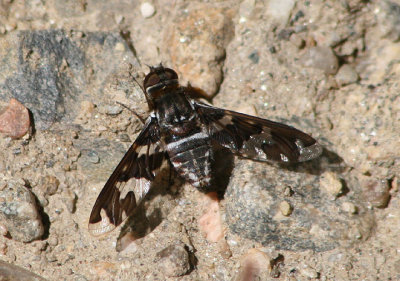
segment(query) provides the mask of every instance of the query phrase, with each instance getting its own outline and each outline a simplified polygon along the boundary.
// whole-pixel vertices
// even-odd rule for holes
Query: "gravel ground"
[[[399,197],[400,155],[398,148],[400,144],[400,0],[369,1],[353,0],[331,1],[314,0],[308,1],[281,0],[207,1],[51,0],[19,1],[5,0],[0,3],[0,212],[0,280],[355,280],[400,280],[400,201]],[[124,104],[143,117],[147,116],[147,103],[138,83],[148,71],[148,66],[161,63],[178,71],[181,84],[201,88],[213,105],[289,124],[312,135],[325,149],[318,159],[296,165],[287,166],[256,162],[232,157],[224,150],[216,151],[214,175],[217,184],[215,192],[204,194],[177,178],[170,184],[167,173],[158,181],[141,208],[120,228],[100,238],[88,234],[87,224],[91,209],[104,183],[142,128],[140,120],[119,103]]]

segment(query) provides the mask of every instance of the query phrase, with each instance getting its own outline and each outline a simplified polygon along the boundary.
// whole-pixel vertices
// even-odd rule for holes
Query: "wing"
[[[229,149],[234,153],[243,157],[261,161],[296,162],[306,161],[317,157],[321,154],[322,148],[314,138],[290,126],[260,118],[236,112],[213,107],[205,104],[192,101],[193,105],[202,121],[207,126],[210,137],[221,145]]]
[[[167,157],[161,146],[159,129],[156,118],[149,116],[144,128],[116,168],[106,183],[99,195],[95,203],[90,216],[88,229],[91,234],[95,236],[103,234],[111,231],[129,216],[148,192],[150,188],[150,182],[154,179],[156,172],[160,169]]]

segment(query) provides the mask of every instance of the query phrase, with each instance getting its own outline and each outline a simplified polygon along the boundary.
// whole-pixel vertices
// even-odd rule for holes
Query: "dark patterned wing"
[[[229,149],[234,153],[243,157],[261,161],[296,162],[300,162],[310,160],[319,156],[322,152],[322,148],[314,138],[290,126],[260,118],[236,112],[213,107],[205,104],[192,101],[193,104],[201,120],[208,128],[209,134],[211,138],[221,145]]]
[[[111,231],[129,216],[148,192],[150,188],[150,184],[157,172],[162,166],[167,157],[161,146],[159,129],[156,117],[149,117],[144,128],[140,134],[124,156],[106,183],[99,195],[95,203],[90,216],[88,229],[91,234],[97,236]]]

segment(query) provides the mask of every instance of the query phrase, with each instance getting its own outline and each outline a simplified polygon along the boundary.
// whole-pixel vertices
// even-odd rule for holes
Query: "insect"
[[[140,202],[150,190],[150,185],[165,162],[172,166],[181,177],[200,190],[204,190],[210,185],[211,175],[211,163],[213,159],[213,152],[212,145],[216,144],[228,149],[233,153],[242,157],[260,161],[291,162],[303,162],[317,157],[322,153],[322,148],[314,138],[290,126],[260,118],[236,112],[218,108],[196,101],[188,96],[189,88],[179,85],[177,73],[171,69],[160,65],[156,67],[150,67],[150,71],[145,77],[142,88],[146,97],[151,113],[145,122],[144,127],[139,135],[120,162],[104,186],[95,203],[89,219],[89,232],[93,235],[100,235],[111,231],[133,212]],[[127,181],[133,182],[128,186]]]

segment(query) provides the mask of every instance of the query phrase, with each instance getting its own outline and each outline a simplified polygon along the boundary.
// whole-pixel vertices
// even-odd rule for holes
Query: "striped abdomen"
[[[211,175],[211,161],[213,156],[209,136],[201,131],[188,136],[182,137],[167,144],[166,145],[166,149],[169,155],[171,163],[179,174],[186,180],[195,187],[201,189],[205,189],[210,185]]]

